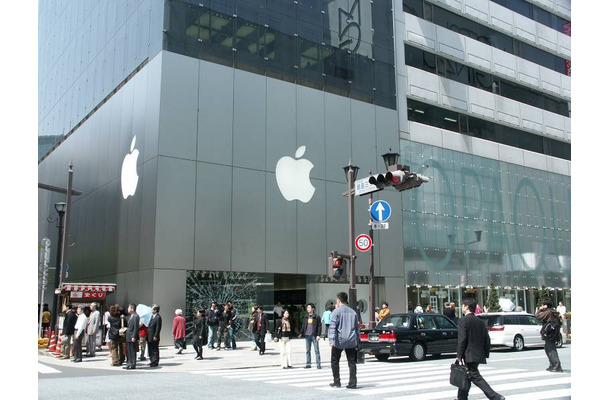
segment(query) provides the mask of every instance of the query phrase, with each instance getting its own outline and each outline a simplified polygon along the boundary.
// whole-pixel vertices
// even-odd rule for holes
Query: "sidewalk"
[[[159,372],[176,372],[210,370],[268,367],[276,366],[280,369],[280,344],[275,342],[267,343],[265,355],[259,355],[258,351],[251,351],[251,342],[247,341],[237,342],[237,350],[227,350],[223,348],[219,351],[215,349],[211,350],[204,346],[203,360],[199,361],[195,360],[196,353],[190,344],[182,354],[176,354],[177,349],[172,346],[160,346],[159,368],[148,368],[148,355],[146,361],[137,361],[137,369],[142,371]],[[121,370],[121,367],[112,367],[108,349],[105,345],[102,351],[97,351],[95,357],[90,358],[84,357],[82,363],[75,364],[67,360],[60,360],[45,350],[39,350],[39,360],[49,364],[106,370]],[[292,365],[297,368],[305,366],[306,358],[305,339],[292,339]],[[323,368],[330,368],[330,346],[328,341],[320,340],[320,355]],[[311,354],[312,368],[316,368],[315,352],[312,345]],[[367,361],[373,356],[366,356]],[[345,360],[344,353],[341,361]]]

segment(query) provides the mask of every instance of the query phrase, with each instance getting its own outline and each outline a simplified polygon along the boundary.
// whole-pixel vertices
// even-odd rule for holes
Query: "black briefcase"
[[[463,390],[468,390],[470,383],[470,374],[467,367],[463,364],[459,364],[457,360],[455,363],[451,364],[450,384],[459,388]]]

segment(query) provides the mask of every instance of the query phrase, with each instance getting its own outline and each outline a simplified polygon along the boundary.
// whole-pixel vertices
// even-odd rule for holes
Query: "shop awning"
[[[114,292],[116,289],[116,284],[108,283],[62,283],[60,289],[63,291],[83,291],[106,292]]]

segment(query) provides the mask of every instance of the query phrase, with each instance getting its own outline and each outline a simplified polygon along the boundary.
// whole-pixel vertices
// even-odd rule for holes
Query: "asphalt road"
[[[143,362],[137,370],[129,371],[119,367],[112,369],[91,368],[95,364],[51,363],[43,356],[39,357],[38,390],[39,399],[65,400],[67,393],[77,394],[80,389],[84,392],[82,397],[90,400],[111,398],[137,400],[200,398],[211,395],[218,396],[225,394],[231,399],[308,399],[348,398],[405,400],[410,399],[453,399],[458,390],[448,384],[449,366],[454,361],[454,354],[417,362],[412,361],[407,358],[391,358],[387,363],[368,358],[364,365],[358,365],[358,390],[332,389],[328,385],[332,380],[332,374],[328,362],[323,362],[323,370],[305,369],[301,366],[288,371],[276,366],[256,368],[226,368],[218,370],[205,370],[194,365],[188,370],[171,368],[171,362],[157,369],[146,368]],[[481,367],[482,374],[494,389],[509,399],[558,399],[571,398],[571,352],[569,344],[558,351],[565,372],[561,374],[545,372],[548,362],[543,349],[537,348],[516,352],[506,349],[493,350],[487,365]],[[342,383],[346,386],[348,378],[348,367],[343,360],[341,367]],[[470,399],[486,398],[473,386]],[[93,362],[108,363],[108,358],[101,356],[87,361]],[[97,386],[100,390],[90,390],[91,385]]]

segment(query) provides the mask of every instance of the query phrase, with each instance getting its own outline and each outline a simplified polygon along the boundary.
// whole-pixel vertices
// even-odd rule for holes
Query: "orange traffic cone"
[[[52,331],[48,349],[49,352],[53,352],[56,351],[56,341],[54,331]]]
[[[57,356],[61,355],[61,354],[62,336],[58,334],[58,340],[55,353],[53,354]]]

